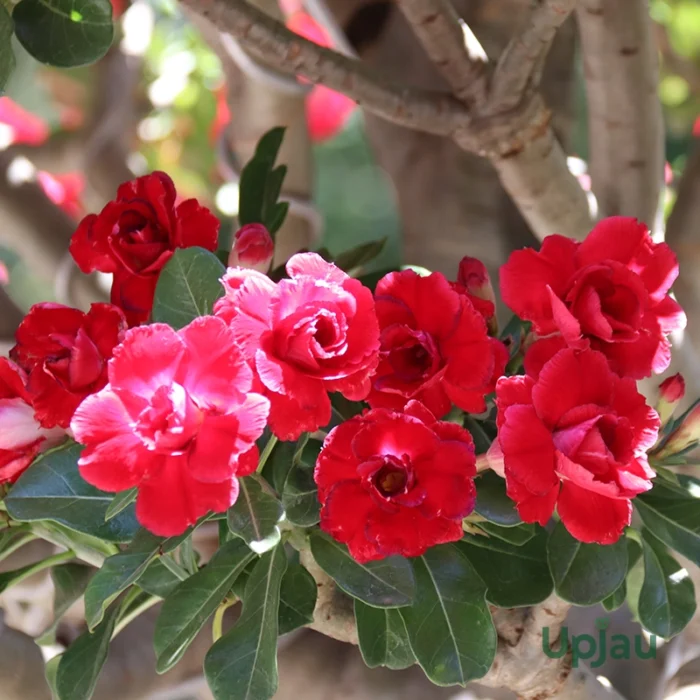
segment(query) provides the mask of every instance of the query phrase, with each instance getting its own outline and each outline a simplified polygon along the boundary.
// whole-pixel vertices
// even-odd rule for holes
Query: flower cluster
[[[654,243],[646,227],[632,218],[610,218],[597,225],[582,244],[554,234],[538,250],[515,251],[500,272],[502,299],[528,327],[522,342],[508,347],[497,336],[496,297],[484,264],[464,257],[456,280],[406,269],[389,272],[371,289],[316,253],[298,253],[271,274],[274,241],[263,224],[249,223],[236,233],[220,297],[209,314],[178,330],[160,322],[147,325],[160,273],[178,248],[196,246],[212,251],[217,247],[218,221],[194,199],[179,203],[171,180],[159,172],[122,185],[114,202],[80,222],[70,249],[82,270],[112,273],[112,305],[95,303],[88,313],[53,304],[35,305],[21,325],[10,358],[0,364],[0,481],[14,481],[38,454],[68,432],[85,447],[78,464],[84,480],[107,492],[137,488],[136,515],[144,527],[161,536],[176,536],[210,512],[225,512],[237,499],[240,478],[255,473],[259,465],[258,442],[266,428],[279,440],[290,441],[320,430],[325,439],[313,473],[320,504],[320,526],[362,563],[392,555],[418,556],[436,544],[459,540],[475,505],[479,470],[490,467],[505,478],[507,492],[523,521],[545,525],[555,512],[572,536],[583,542],[614,543],[630,523],[633,497],[650,489],[655,475],[646,455],[658,446],[660,419],[637,389],[636,380],[667,369],[670,358],[669,332],[684,326],[684,313],[668,293],[679,269],[667,245]],[[477,458],[464,413],[498,430],[491,447]],[[660,410],[666,422],[684,393],[681,377],[663,383]],[[354,408],[343,421],[335,397]]]

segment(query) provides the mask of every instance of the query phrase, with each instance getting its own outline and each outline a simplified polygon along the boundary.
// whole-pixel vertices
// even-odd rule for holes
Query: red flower
[[[270,426],[276,436],[284,440],[297,439],[302,432],[315,430],[331,421],[331,406],[327,392],[339,392],[351,400],[364,400],[370,388],[370,377],[378,361],[379,332],[371,292],[360,283],[313,252],[293,256],[285,265],[290,278],[276,284],[264,275],[251,270],[230,267],[223,281],[227,294],[215,304],[214,312],[230,324],[246,358],[254,368],[271,402]]]
[[[234,244],[228,259],[229,267],[241,267],[256,270],[264,273],[269,270],[274,254],[274,242],[264,225],[257,223],[252,223],[243,226],[234,234]]]
[[[420,402],[410,401],[403,413],[374,408],[334,428],[326,438],[316,466],[314,476],[322,505],[320,527],[336,539],[347,544],[353,557],[361,563],[391,555],[420,556],[431,546],[460,539],[463,535],[462,520],[473,510],[476,494],[473,479],[476,473],[473,441],[469,433],[457,424],[438,421]]]
[[[17,343],[9,355],[29,373],[28,388],[37,417],[42,426],[49,428],[57,425],[66,429],[76,409],[85,397],[101,389],[107,383],[107,362],[114,348],[120,341],[126,328],[125,318],[120,309],[108,304],[93,304],[87,315],[80,310],[53,303],[44,303],[33,306],[16,331]]]
[[[216,249],[219,225],[218,219],[195,199],[189,199],[177,205],[175,188],[169,176],[159,171],[120,185],[116,200],[108,203],[99,215],[91,214],[82,220],[71,241],[70,251],[81,270],[86,273],[97,270],[114,274],[111,296],[112,302],[124,310],[130,325],[141,323],[148,319],[159,274],[175,249],[199,246],[211,251]]]
[[[659,389],[659,399],[657,403],[656,409],[660,417],[661,425],[665,425],[667,421],[671,418],[676,408],[683,398],[685,394],[685,381],[682,374],[678,373],[669,377],[660,384]]]
[[[666,335],[686,325],[682,308],[667,294],[678,274],[678,261],[668,245],[653,243],[646,226],[632,218],[612,217],[599,222],[582,244],[558,235],[546,237],[539,252],[529,249],[514,252],[500,271],[503,300],[518,316],[532,322],[537,333],[545,336],[559,331],[569,346],[578,349],[590,347],[605,354],[613,370],[621,375],[639,379],[666,370],[670,361],[670,346]]]
[[[71,172],[55,175],[45,171],[37,171],[37,179],[47,197],[70,216],[77,219],[83,214],[84,210],[82,202],[82,195],[85,189],[85,180],[82,174],[77,172]]]
[[[35,418],[30,396],[26,388],[26,376],[23,370],[6,358],[0,356],[0,483],[14,483],[21,474],[31,463],[38,453],[58,443],[65,433],[59,429],[47,430],[42,428]]]
[[[255,442],[265,427],[269,403],[264,397],[251,392],[252,374],[236,347],[232,333],[221,320],[210,316],[197,319],[177,333],[164,323],[130,329],[109,365],[109,384],[101,391],[85,400],[74,416],[71,426],[77,440],[87,446],[78,463],[84,480],[105,491],[116,492],[138,486],[136,515],[142,525],[157,535],[176,536],[209,511],[223,512],[235,502],[238,494],[237,476],[252,474],[258,466],[258,451]]]
[[[659,417],[647,404],[631,378],[619,378],[610,368],[603,354],[590,350],[578,351],[567,348],[556,352],[542,367],[538,374],[503,378],[497,383],[498,441],[503,454],[508,494],[516,503],[519,514],[524,521],[546,524],[556,506],[561,520],[573,537],[583,542],[609,544],[618,540],[625,526],[629,525],[632,509],[630,499],[651,488],[655,473],[648,465],[646,452],[656,441],[659,425]]]
[[[381,332],[380,363],[373,381],[373,389],[367,400],[372,407],[385,407],[400,411],[412,398],[420,401],[438,418],[448,413],[453,403],[465,411],[480,413],[486,409],[485,396],[494,390],[495,382],[504,370],[508,355],[502,343],[488,336],[484,318],[471,302],[467,294],[459,294],[440,272],[423,277],[410,270],[388,274],[377,284],[375,296],[376,306]]]

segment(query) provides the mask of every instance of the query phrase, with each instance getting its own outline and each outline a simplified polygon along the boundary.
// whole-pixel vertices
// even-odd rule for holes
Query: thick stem
[[[568,169],[565,155],[550,126],[546,124],[541,134],[517,152],[510,155],[492,157],[491,161],[498,173],[502,183],[537,237],[541,240],[547,235],[558,233],[581,241],[590,230],[592,224],[587,197],[575,177]]]
[[[647,0],[581,0],[577,12],[580,29],[589,113],[590,169],[592,188],[597,199],[600,216],[620,215],[637,217],[650,226],[654,224],[663,182],[664,150],[663,118],[657,94],[658,82],[658,52],[653,38],[652,23]]]
[[[523,98],[527,90],[538,88],[544,63],[557,30],[575,9],[576,0],[537,0],[522,32],[513,38],[504,51],[499,60],[493,78],[490,99],[490,108],[500,112],[515,108]]]
[[[447,135],[466,124],[468,117],[465,107],[454,98],[444,93],[397,85],[377,75],[360,62],[319,46],[286,29],[282,23],[272,18],[245,0],[180,0],[182,4],[209,20],[221,30],[230,33],[251,56],[284,73],[296,73],[348,95],[365,108],[398,124],[432,133]]]
[[[450,0],[400,0],[398,4],[421,42],[431,60],[449,83],[455,96],[467,104],[479,103],[485,99],[487,87],[486,55],[474,37],[456,13]]]

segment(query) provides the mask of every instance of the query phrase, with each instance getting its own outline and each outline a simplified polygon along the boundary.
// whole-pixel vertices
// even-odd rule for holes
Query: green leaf
[[[225,293],[220,280],[226,270],[215,254],[197,246],[176,250],[160,274],[156,288],[152,312],[152,321],[166,323],[175,329],[182,328],[198,317],[212,314],[214,303]]]
[[[11,43],[11,39],[14,32],[14,26],[12,18],[4,7],[0,4],[0,95],[2,95],[6,85],[15,67],[15,58]]]
[[[302,565],[290,563],[282,579],[280,596],[279,613],[279,635],[283,635],[312,622],[317,595],[317,589],[316,582],[308,571]]]
[[[235,539],[224,544],[200,571],[179,584],[175,590],[165,599],[156,623],[154,638],[154,643],[157,659],[157,671],[162,674],[178,662],[202,627],[228,594],[235,579],[254,555],[242,540]]]
[[[139,576],[136,585],[146,592],[157,597],[162,598],[167,598],[182,581],[164,565],[160,559],[156,559],[149,564],[144,573]]]
[[[476,479],[477,493],[475,512],[483,517],[488,521],[502,527],[511,527],[522,523],[512,500],[507,496],[505,480],[490,470],[485,472]]]
[[[371,262],[379,256],[383,251],[387,242],[387,236],[380,239],[361,244],[336,256],[334,262],[339,268],[347,272],[355,270]]]
[[[489,535],[497,538],[514,545],[519,546],[525,544],[534,537],[537,531],[535,525],[530,523],[522,523],[518,525],[505,527],[488,522],[481,522],[476,525]]]
[[[13,15],[16,36],[27,51],[41,62],[60,67],[72,67],[92,63],[104,56],[113,41],[114,33],[111,0],[23,0],[14,8]]]
[[[236,625],[213,645],[205,657],[204,670],[210,688],[216,700],[267,700],[275,694],[278,686],[277,659],[278,621],[280,602],[280,587],[287,565],[287,559],[283,547],[279,546],[261,556],[251,573],[245,588],[243,611]]]
[[[626,583],[624,580],[621,586],[609,596],[602,601],[602,605],[606,611],[611,612],[620,608],[624,604],[627,594],[627,588]]]
[[[423,556],[411,559],[416,581],[416,599],[412,606],[398,609],[406,625],[412,649],[421,667],[432,682],[438,685],[465,684],[486,674],[495,658],[497,636],[485,598],[486,586],[462,551],[456,546],[449,544],[432,547]]]
[[[644,581],[639,595],[638,606],[638,614],[642,626],[650,632],[664,638],[671,638],[683,630],[695,613],[696,607],[694,586],[687,571],[667,552],[662,542],[655,537],[647,530],[643,530]]]
[[[282,502],[287,518],[292,524],[302,527],[310,527],[318,523],[320,519],[320,504],[318,500],[318,492],[313,476],[313,469],[299,464],[293,466],[287,474],[282,493]]]
[[[622,583],[626,575],[628,566],[628,548],[624,537],[613,545],[584,544],[572,537],[560,521],[550,535],[547,548],[549,565],[557,594],[564,600],[580,606],[588,606],[602,601],[616,591]]]
[[[487,587],[486,598],[494,605],[505,608],[535,605],[545,600],[552,593],[553,585],[547,562],[547,536],[545,530],[539,530],[536,535],[522,546],[516,546],[500,540],[478,536],[466,536],[457,546],[464,553]]]
[[[510,358],[513,359],[520,351],[523,339],[527,334],[530,324],[521,320],[517,315],[513,315],[500,334],[500,340],[504,342],[509,352]]]
[[[114,606],[107,611],[103,620],[91,634],[88,630],[75,640],[63,655],[59,664],[56,679],[56,686],[59,700],[89,700],[94,692],[101,670],[106,660],[115,625],[122,610],[121,606]]]
[[[105,516],[105,521],[109,521],[124,510],[131,504],[135,502],[139,490],[135,487],[131,489],[117,493],[107,509]]]
[[[5,500],[7,510],[11,517],[19,521],[40,521],[49,520],[102,540],[114,542],[130,542],[138,527],[132,506],[105,523],[105,516],[114,496],[98,490],[83,480],[79,473],[77,464],[82,447],[74,442],[69,442],[65,446],[43,453],[18,480]]]
[[[55,591],[53,608],[54,612],[54,619],[50,626],[36,639],[38,645],[51,645],[55,643],[57,626],[63,616],[68,610],[83,594],[91,577],[96,572],[93,568],[82,564],[68,563],[63,565],[54,567],[51,571],[51,577]]]
[[[310,535],[311,552],[318,565],[333,579],[339,587],[349,595],[375,607],[398,607],[411,605],[415,595],[416,584],[411,566],[408,560],[399,556],[393,556],[380,560],[361,564],[351,557],[347,547],[319,530],[313,530]]]
[[[273,168],[279,152],[286,128],[278,127],[269,131],[260,139],[253,157],[242,170],[240,179],[239,210],[238,218],[241,226],[251,223],[262,223],[272,235],[279,229],[286,215],[288,205],[277,203],[286,171],[286,166],[281,166],[276,169]]]
[[[405,624],[399,611],[395,609],[380,609],[369,606],[356,599],[354,603],[354,609],[361,654],[366,665],[370,668],[385,666],[393,670],[399,670],[404,669],[416,663],[416,659],[411,648]]]
[[[88,585],[85,595],[85,614],[89,629],[93,629],[102,620],[105,608],[122,592],[138,579],[158,553],[165,540],[156,536],[142,528],[136,534],[133,540],[127,549],[107,559]]]
[[[668,546],[700,566],[700,480],[684,475],[678,475],[680,486],[675,486],[668,482],[660,482],[656,481],[652,490],[635,498],[634,503],[646,527]]]
[[[58,670],[63,654],[58,654],[50,659],[45,666],[44,672],[46,680],[52,694],[52,698],[58,698],[58,691],[56,686]]]
[[[276,546],[280,539],[280,530],[277,524],[284,519],[285,513],[281,503],[275,498],[264,490],[259,482],[253,477],[239,478],[239,494],[235,503],[228,511],[227,518],[229,530],[235,535],[243,539],[250,548],[257,554],[261,554]]]
[[[463,425],[470,433],[474,441],[476,455],[486,454],[491,445],[493,440],[486,430],[486,425],[484,421],[479,421],[469,414],[465,414],[463,421]],[[493,471],[487,471],[482,473],[477,484],[483,483],[482,478],[489,477],[484,481],[488,482],[494,478],[499,478]],[[497,488],[496,493],[500,493],[501,489]],[[505,488],[503,487],[503,493],[505,493]],[[488,485],[484,488],[488,489]],[[513,506],[511,501],[511,508]]]

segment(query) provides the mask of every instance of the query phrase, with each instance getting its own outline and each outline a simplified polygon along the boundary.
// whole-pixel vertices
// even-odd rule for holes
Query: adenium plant
[[[515,251],[499,273],[502,298],[515,314],[499,334],[493,288],[483,263],[467,257],[454,267],[454,279],[418,268],[388,270],[375,282],[361,274],[371,246],[348,251],[334,259],[325,251],[297,253],[281,267],[272,267],[275,234],[284,220],[286,205],[278,200],[284,169],[273,169],[283,131],[267,133],[241,179],[240,225],[231,250],[217,250],[218,219],[195,200],[180,201],[170,178],[159,171],[122,185],[115,200],[79,223],[70,249],[80,269],[113,274],[111,304],[94,304],[87,313],[55,304],[35,305],[22,323],[9,358],[0,359],[0,457],[6,552],[21,537],[41,537],[62,547],[62,552],[32,567],[34,571],[81,559],[90,575],[74,573],[76,597],[83,594],[88,630],[60,656],[53,681],[59,700],[91,698],[111,638],[142,611],[162,601],[153,641],[160,673],[176,664],[202,627],[213,624],[213,642],[203,669],[216,700],[271,697],[277,689],[276,638],[308,624],[323,631],[331,616],[317,611],[319,576],[355,602],[353,626],[366,664],[400,669],[417,663],[437,685],[463,684],[486,675],[498,650],[493,610],[539,604],[553,593],[575,605],[629,606],[647,632],[669,639],[681,631],[696,610],[693,586],[670,550],[700,564],[699,480],[673,471],[700,442],[700,406],[676,415],[685,387],[679,375],[662,382],[656,411],[638,390],[636,380],[666,371],[671,358],[668,335],[686,322],[669,291],[679,271],[675,255],[637,220],[619,217],[602,220],[580,244],[561,235],[547,237],[540,249]],[[191,539],[198,527],[218,531],[218,549],[209,561],[201,561]],[[235,624],[224,631],[223,611],[240,600],[243,611]],[[3,575],[7,587],[27,576],[23,569]]]

